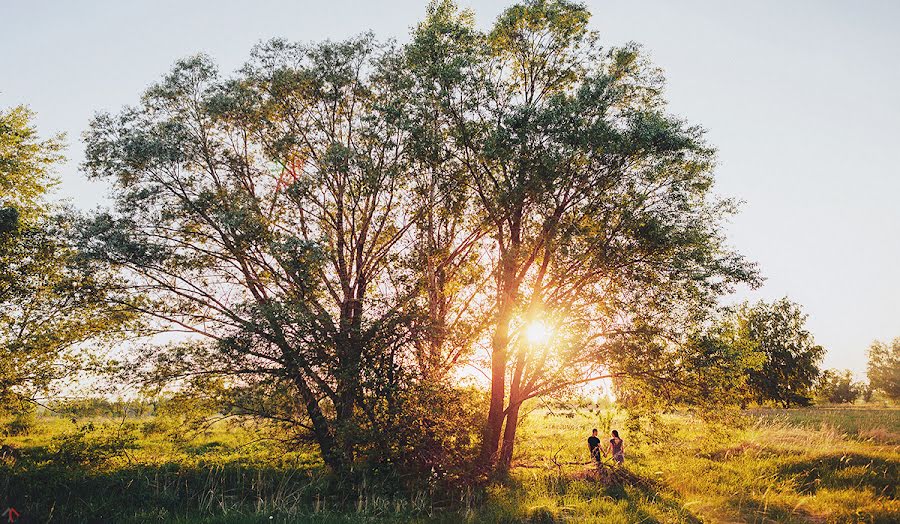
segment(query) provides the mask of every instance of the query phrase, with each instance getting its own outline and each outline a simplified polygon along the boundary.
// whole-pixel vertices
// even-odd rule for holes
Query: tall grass
[[[363,475],[352,485],[329,476],[312,448],[287,449],[271,441],[259,441],[252,428],[221,423],[196,434],[187,434],[167,421],[145,418],[131,420],[91,419],[93,426],[48,415],[39,416],[29,434],[2,437],[11,454],[0,456],[0,506],[13,506],[33,521],[79,522],[623,522],[900,522],[900,503],[897,499],[900,409],[812,408],[799,410],[754,410],[746,427],[738,429],[711,426],[686,414],[667,415],[668,438],[650,439],[647,435],[629,433],[624,414],[611,409],[583,409],[561,415],[542,408],[531,412],[524,420],[510,479],[486,486],[444,490],[433,484],[402,492]],[[604,432],[617,427],[626,441],[626,467],[613,482],[590,464],[585,440],[593,426]]]

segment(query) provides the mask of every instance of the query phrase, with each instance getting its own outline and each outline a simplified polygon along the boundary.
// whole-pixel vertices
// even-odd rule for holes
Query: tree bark
[[[341,455],[348,465],[354,461],[355,441],[349,436],[354,434],[350,427],[354,423],[359,391],[359,377],[361,358],[363,350],[360,338],[361,328],[362,302],[364,297],[364,289],[357,289],[356,297],[346,302],[343,306],[345,312],[341,324],[343,332],[339,337],[338,358],[340,366],[336,408],[336,429],[342,436],[337,439]]]
[[[499,445],[504,419],[504,406],[506,394],[505,379],[508,358],[509,328],[515,304],[516,293],[515,284],[516,272],[515,257],[508,253],[502,266],[500,288],[502,293],[498,304],[497,323],[492,340],[491,373],[491,392],[488,416],[483,436],[481,452],[479,458],[480,464],[484,469],[489,469],[493,466]]]
[[[483,467],[488,468],[492,466],[499,444],[504,417],[505,381],[507,354],[509,316],[511,312],[501,312],[507,318],[501,318],[498,314],[498,323],[492,341],[491,376],[491,390],[489,411],[483,436],[480,458],[480,462]]]
[[[508,409],[499,460],[496,473],[500,476],[506,476],[509,472],[513,453],[519,415],[520,403],[515,403],[510,405]]]
[[[343,472],[347,464],[339,449],[330,423],[323,413],[315,395],[301,376],[295,376],[294,382],[303,400],[308,415],[312,423],[314,437],[321,451],[323,460],[328,468],[337,473]]]

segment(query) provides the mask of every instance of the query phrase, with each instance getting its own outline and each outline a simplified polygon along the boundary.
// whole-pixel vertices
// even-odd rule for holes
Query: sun
[[[525,336],[529,343],[536,345],[546,344],[550,338],[551,332],[548,326],[541,320],[534,320],[527,325],[525,331]]]

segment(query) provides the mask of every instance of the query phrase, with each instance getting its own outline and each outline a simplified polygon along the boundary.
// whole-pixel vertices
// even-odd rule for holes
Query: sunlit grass
[[[23,454],[17,462],[0,464],[6,472],[0,478],[1,502],[18,504],[40,520],[66,521],[112,518],[117,521],[234,522],[744,522],[896,522],[900,516],[896,490],[900,457],[897,435],[900,424],[900,410],[888,408],[819,408],[751,411],[749,423],[741,429],[722,430],[684,414],[665,416],[671,435],[657,440],[629,433],[623,412],[591,406],[563,413],[538,406],[524,418],[510,479],[479,489],[462,489],[457,493],[438,493],[426,486],[415,492],[387,494],[379,485],[347,486],[328,476],[312,447],[291,449],[260,439],[251,427],[220,422],[202,431],[188,431],[164,419],[144,418],[121,420],[103,418],[71,420],[54,416],[40,416],[31,434],[2,439]],[[87,436],[131,434],[137,439],[127,453],[77,466],[53,465],[60,435],[71,435],[89,421],[96,429]],[[618,428],[626,442],[627,467],[634,480],[619,485],[599,482],[590,463],[585,440],[594,426],[604,435]]]

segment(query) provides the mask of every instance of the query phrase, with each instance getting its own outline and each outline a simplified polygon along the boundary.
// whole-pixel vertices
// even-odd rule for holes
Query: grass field
[[[880,407],[816,408],[750,411],[742,429],[719,430],[683,414],[667,416],[667,434],[628,433],[623,414],[612,410],[588,409],[563,414],[536,408],[524,420],[511,479],[503,483],[451,492],[424,485],[420,491],[392,495],[376,482],[342,486],[326,474],[312,449],[285,450],[271,441],[260,441],[249,428],[222,423],[195,434],[153,418],[76,420],[48,415],[38,417],[35,428],[26,435],[4,437],[0,463],[0,507],[14,506],[28,522],[577,522],[900,522],[900,501],[895,497],[900,470],[900,409]],[[585,440],[591,428],[619,428],[626,441],[627,462],[624,482],[603,482],[588,461]]]

